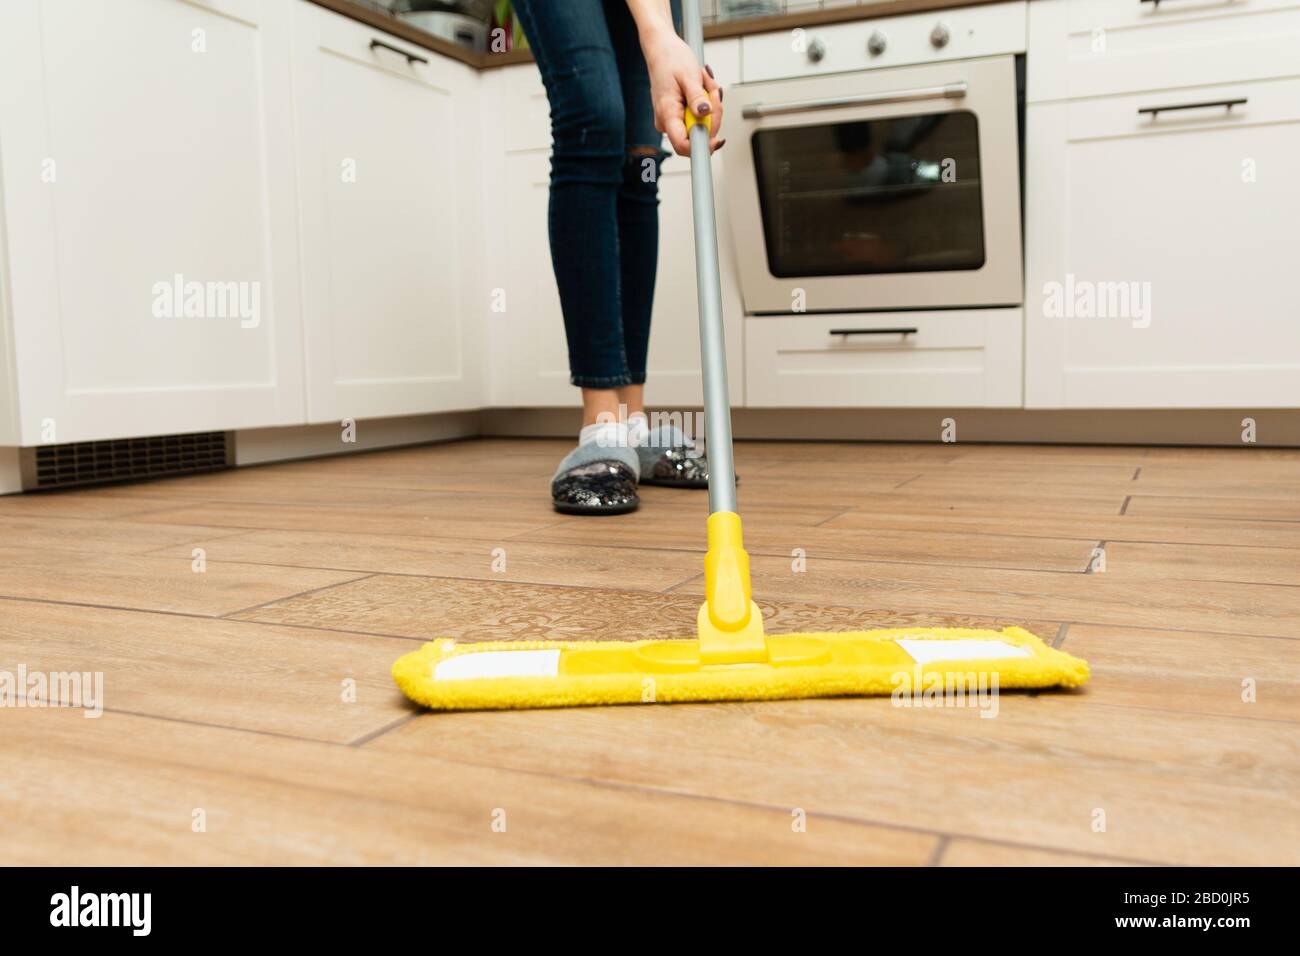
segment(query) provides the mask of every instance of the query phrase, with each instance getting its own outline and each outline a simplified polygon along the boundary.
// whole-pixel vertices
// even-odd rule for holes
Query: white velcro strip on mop
[[[1031,649],[996,640],[961,639],[955,640],[898,639],[894,642],[917,662],[923,665],[937,661],[982,660],[1031,657]]]
[[[485,679],[507,677],[557,677],[560,649],[542,650],[488,651],[460,653],[438,662],[434,667],[433,680]]]

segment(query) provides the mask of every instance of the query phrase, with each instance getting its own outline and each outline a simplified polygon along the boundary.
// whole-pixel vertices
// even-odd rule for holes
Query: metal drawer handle
[[[425,57],[414,54],[400,48],[377,39],[372,39],[369,46],[372,51],[377,48],[381,48],[398,54],[406,58],[408,64],[417,63],[428,64],[429,60]]]
[[[967,82],[961,81],[944,85],[897,91],[765,105],[760,102],[743,106],[742,116],[747,119],[754,119],[763,117],[813,111],[941,98],[948,99],[960,99],[966,97],[969,87]]]
[[[888,328],[851,328],[831,329],[828,334],[844,336],[859,335],[883,335],[896,334],[905,336],[918,333],[918,327],[890,327]]]
[[[1144,107],[1137,110],[1138,114],[1149,114],[1154,120],[1160,112],[1222,107],[1230,112],[1233,106],[1245,104],[1249,101],[1246,97],[1238,98],[1164,106]]]

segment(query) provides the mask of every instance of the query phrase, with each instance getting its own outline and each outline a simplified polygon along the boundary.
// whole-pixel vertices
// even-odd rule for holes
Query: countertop
[[[859,5],[733,20],[705,25],[705,39],[714,39],[787,30],[802,27],[988,4],[1004,0],[880,0]],[[496,53],[475,53],[459,45],[432,35],[397,18],[351,0],[309,0],[318,5],[381,30],[427,50],[455,59],[478,69],[485,69],[532,61],[531,52],[524,50]]]

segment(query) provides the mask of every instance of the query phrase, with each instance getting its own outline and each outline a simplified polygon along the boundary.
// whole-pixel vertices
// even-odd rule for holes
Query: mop
[[[396,660],[391,673],[401,690],[414,701],[437,711],[877,695],[928,697],[963,689],[1075,687],[1089,679],[1086,662],[1049,646],[1026,629],[908,628],[832,633],[765,635],[762,613],[752,598],[749,563],[737,509],[709,143],[712,120],[696,118],[688,107],[699,316],[709,473],[705,599],[698,612],[695,638],[624,641],[507,641],[460,643],[449,637],[435,640]],[[684,35],[700,63],[705,61],[698,0],[684,0]]]

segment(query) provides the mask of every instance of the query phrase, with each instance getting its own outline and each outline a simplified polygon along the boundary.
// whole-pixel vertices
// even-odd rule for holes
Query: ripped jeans
[[[551,255],[564,319],[572,385],[605,389],[644,382],[658,250],[658,176],[665,153],[662,136],[655,128],[648,74],[633,19],[624,0],[514,0],[514,9],[538,64],[549,100],[553,141],[548,226]],[[672,0],[673,17],[680,29],[680,0]]]

